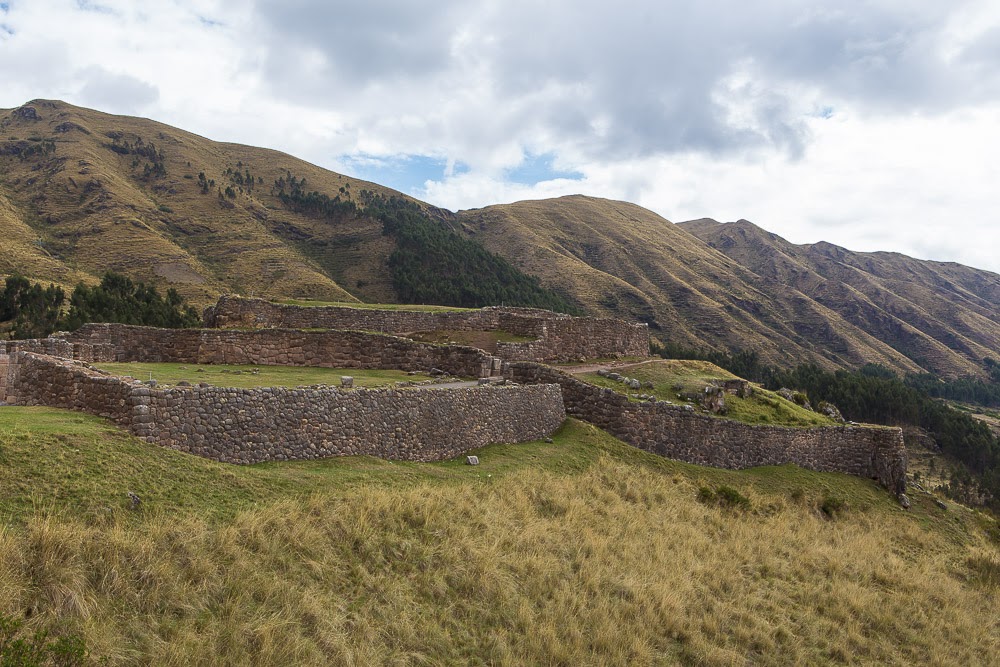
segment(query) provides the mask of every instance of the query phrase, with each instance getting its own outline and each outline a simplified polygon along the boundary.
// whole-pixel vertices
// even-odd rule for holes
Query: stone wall
[[[102,373],[81,362],[17,351],[10,358],[17,405],[44,405],[66,408],[106,417],[147,441],[216,460],[240,464],[349,455],[369,455],[389,459],[423,461],[447,459],[474,448],[493,443],[523,442],[548,436],[564,422],[565,414],[558,385],[510,386],[484,386],[466,389],[234,389],[218,387],[155,389]]]
[[[92,344],[80,342],[72,342],[63,337],[54,337],[42,339],[25,339],[6,341],[0,341],[0,354],[11,354],[21,351],[92,362],[101,361],[114,361],[114,351],[110,345],[102,344]]]
[[[368,331],[396,334],[408,334],[421,331],[502,331],[538,340],[527,342],[502,342],[497,344],[497,355],[506,360],[550,362],[571,361],[581,358],[611,358],[627,356],[649,356],[649,326],[607,318],[575,317],[538,309],[489,307],[477,310],[432,312],[327,306],[308,307],[272,303],[264,300],[222,296],[216,306],[205,309],[205,326],[221,328],[257,328],[280,327],[304,329],[315,328]]]
[[[335,306],[300,306],[274,303],[261,299],[248,299],[231,296],[222,296],[216,305],[205,309],[204,326],[214,328],[317,328],[367,331],[394,334],[436,330],[493,330],[499,327],[499,315],[496,309],[441,311],[384,310]]]
[[[514,381],[525,383],[558,383],[561,387],[567,415],[588,421],[636,447],[667,457],[698,464],[734,469],[791,463],[813,470],[842,472],[873,479],[898,495],[905,490],[906,455],[901,429],[853,425],[807,428],[756,426],[694,413],[688,407],[663,403],[637,403],[612,390],[592,386],[556,369],[533,363],[511,363],[505,371]]]
[[[5,403],[7,400],[8,390],[7,392],[8,383],[9,361],[9,356],[4,350],[0,349],[0,403]]]
[[[43,405],[81,411],[107,418],[122,427],[129,428],[132,424],[135,404],[132,400],[133,385],[119,378],[90,369],[85,362],[57,358],[29,352],[14,352],[8,356],[8,402],[17,405]]]
[[[457,346],[443,346],[417,342],[399,337],[353,331],[307,331],[287,329],[238,330],[202,329],[163,329],[115,324],[87,324],[66,337],[69,343],[111,352],[103,361],[138,362],[166,362],[200,364],[282,365],[345,368],[394,369],[409,371],[426,371],[436,368],[457,376],[486,377],[499,372],[499,360],[476,348]]]

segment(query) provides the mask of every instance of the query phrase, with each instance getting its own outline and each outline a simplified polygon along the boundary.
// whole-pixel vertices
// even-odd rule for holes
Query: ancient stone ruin
[[[426,331],[500,331],[533,339],[528,342],[497,342],[495,355],[507,361],[533,361],[550,363],[598,358],[645,357],[650,353],[648,325],[607,318],[575,317],[538,309],[489,307],[477,310],[431,311],[383,310],[342,306],[299,306],[272,303],[264,300],[222,296],[216,306],[207,309],[204,315],[205,326],[219,328],[277,328],[353,330],[403,335]]]
[[[636,402],[617,392],[580,381],[569,374],[547,365],[519,361],[506,366],[507,377],[520,383],[559,384],[567,414],[598,426],[634,446],[666,457],[703,465],[735,469],[791,463],[813,470],[843,472],[876,480],[885,487],[896,494],[904,492],[907,459],[901,429],[861,425],[829,426],[807,428],[753,425],[696,413],[688,406],[661,402]]]
[[[386,458],[425,461],[449,458],[487,444],[548,438],[568,415],[585,420],[644,450],[693,463],[736,469],[790,463],[815,470],[844,472],[874,479],[896,494],[905,489],[906,456],[900,429],[852,425],[805,428],[754,426],[693,412],[690,407],[655,401],[639,403],[611,390],[585,383],[545,363],[599,357],[649,356],[649,338],[646,326],[596,318],[576,318],[530,309],[486,308],[477,311],[427,312],[362,308],[284,306],[259,300],[224,297],[204,317],[210,328],[169,330],[112,324],[88,324],[75,332],[39,340],[0,342],[0,402],[69,408],[105,417],[147,441],[220,461],[240,463],[363,454]],[[337,387],[235,389],[210,386],[161,388],[97,371],[90,362],[129,362],[282,365],[437,372],[480,380],[472,387],[449,389],[355,389],[346,375]],[[505,331],[533,339],[527,342],[499,344],[490,352],[468,346],[422,343],[402,335],[427,330]],[[725,394],[745,395],[754,389],[744,380],[718,382],[703,400],[723,411]]]

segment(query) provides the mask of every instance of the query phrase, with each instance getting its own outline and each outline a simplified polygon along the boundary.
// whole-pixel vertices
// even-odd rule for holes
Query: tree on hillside
[[[12,322],[11,338],[30,338],[45,337],[56,329],[65,295],[62,289],[51,284],[46,289],[37,283],[32,283],[22,276],[9,276],[5,282],[5,287],[0,297],[0,322]]]
[[[74,290],[70,298],[70,309],[61,323],[66,329],[73,330],[88,322],[110,322],[171,328],[196,327],[200,322],[200,317],[193,307],[185,305],[182,297],[173,288],[167,289],[166,298],[162,297],[154,287],[141,282],[134,282],[126,276],[109,271],[103,277],[100,286],[89,287],[81,283]]]

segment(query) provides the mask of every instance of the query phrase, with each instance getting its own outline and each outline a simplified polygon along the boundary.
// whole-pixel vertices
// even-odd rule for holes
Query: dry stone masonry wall
[[[884,487],[897,494],[905,491],[906,454],[901,429],[864,426],[838,426],[807,428],[756,426],[694,413],[685,407],[664,403],[637,403],[616,392],[591,385],[550,367],[532,363],[512,363],[507,368],[507,374],[515,381],[525,383],[558,383],[561,387],[567,414],[590,422],[638,448],[666,457],[703,465],[735,469],[792,463],[811,470],[841,472],[878,480]]]
[[[7,403],[8,390],[9,356],[5,350],[0,349],[0,404]]]
[[[113,348],[109,345],[72,342],[63,337],[52,336],[48,338],[5,341],[0,341],[0,355],[10,354],[21,351],[92,362],[99,361],[113,361],[115,354]]]
[[[66,337],[67,344],[78,346],[77,353],[57,356],[99,361],[165,362],[203,364],[245,364],[307,366],[341,368],[395,369],[409,371],[425,371],[436,368],[457,376],[487,377],[500,369],[493,356],[475,348],[459,346],[443,346],[417,342],[399,337],[353,331],[305,331],[288,329],[238,330],[194,329],[163,329],[114,324],[87,324]],[[90,352],[96,358],[85,359],[90,349],[101,351],[100,355]]]
[[[558,385],[514,386],[485,386],[463,389],[297,389],[280,388],[236,389],[216,387],[156,389],[99,372],[82,362],[17,351],[9,357],[17,404],[62,407],[105,417],[150,442],[224,462],[243,464],[361,454],[399,460],[428,461],[450,458],[471,449],[499,442],[523,442],[548,436],[564,422],[565,414]]]
[[[308,307],[273,303],[263,300],[224,296],[205,312],[205,326],[220,328],[278,328],[355,330],[402,334],[424,331],[502,331],[536,340],[522,343],[502,342],[497,344],[497,354],[505,360],[551,362],[570,361],[582,358],[612,358],[628,356],[649,356],[649,326],[606,318],[574,317],[538,309],[489,307],[478,310],[433,312],[326,306]]]

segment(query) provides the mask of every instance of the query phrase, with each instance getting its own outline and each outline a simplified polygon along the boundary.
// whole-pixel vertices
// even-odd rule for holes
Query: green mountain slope
[[[221,292],[236,290],[276,296],[296,295],[345,300],[355,300],[301,250],[277,236],[272,229],[297,218],[294,214],[275,210],[268,194],[271,183],[289,170],[333,190],[344,185],[344,178],[274,151],[214,142],[149,120],[105,114],[57,102],[36,101],[10,112],[0,112],[0,207],[5,199],[14,208],[22,239],[16,269],[33,278],[71,282],[84,275],[95,278],[110,268],[155,283],[170,285],[196,302],[208,302]],[[243,180],[248,170],[255,181],[253,189],[235,184],[234,172]],[[357,182],[353,186],[380,189],[376,185]],[[56,271],[51,262],[57,261],[65,268]],[[201,172],[205,178],[205,188],[198,181]],[[235,196],[225,196],[227,186]]]

